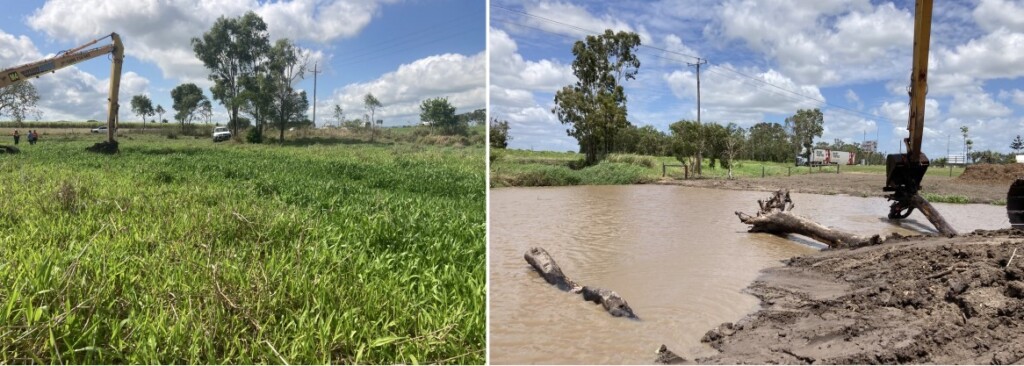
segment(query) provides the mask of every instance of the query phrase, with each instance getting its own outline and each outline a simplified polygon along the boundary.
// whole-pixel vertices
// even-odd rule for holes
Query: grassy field
[[[52,137],[32,146],[22,143],[20,155],[0,155],[0,350],[0,363],[443,363],[476,364],[485,362],[485,155],[483,146],[457,147],[324,141],[289,146],[213,143],[208,139],[173,139],[152,135],[121,138],[120,155],[104,156],[83,151],[102,137]]]
[[[681,180],[686,174],[675,157],[662,157],[621,154],[613,154],[597,165],[580,169],[572,169],[583,160],[583,155],[579,153],[492,149],[490,186],[495,187],[518,186],[540,186],[634,184],[654,182],[662,178],[662,164],[666,164],[666,175]],[[736,162],[733,172],[734,177],[745,178],[807,174],[836,174],[836,166],[816,167],[797,167],[792,164],[741,160]],[[850,173],[885,174],[885,165],[859,166],[844,166],[839,167],[840,173]],[[719,165],[714,168],[707,167],[709,162],[705,158],[702,179],[727,179],[728,170]],[[948,168],[933,167],[926,174],[930,176],[947,176],[951,173]],[[952,174],[957,177],[963,172],[963,168],[954,168]]]

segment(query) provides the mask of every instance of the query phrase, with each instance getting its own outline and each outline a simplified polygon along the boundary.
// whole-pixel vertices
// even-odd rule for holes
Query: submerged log
[[[829,228],[803,217],[795,215],[790,212],[794,206],[788,190],[778,190],[767,200],[758,200],[760,210],[753,216],[737,211],[735,213],[743,224],[751,225],[750,232],[761,232],[777,234],[798,234],[810,237],[823,243],[833,248],[850,248],[878,244],[885,240],[878,235],[867,237]]]
[[[616,317],[638,318],[625,300],[620,297],[616,292],[599,288],[579,285],[565,275],[552,257],[543,248],[535,247],[530,249],[524,254],[524,258],[546,281],[564,291],[575,293],[581,293],[586,301],[590,301],[602,305],[609,314]]]

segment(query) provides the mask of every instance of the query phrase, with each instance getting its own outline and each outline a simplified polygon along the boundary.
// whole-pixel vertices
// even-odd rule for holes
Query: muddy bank
[[[885,185],[885,176],[881,174],[859,173],[844,173],[840,174],[816,173],[816,174],[758,178],[743,178],[731,180],[719,179],[700,179],[682,180],[662,179],[658,183],[663,184],[750,191],[774,191],[785,188],[793,192],[834,195],[839,194],[863,197],[881,197],[885,195],[881,188]],[[922,183],[922,193],[949,196],[964,196],[972,203],[990,203],[1006,199],[1009,183],[999,181],[969,180],[938,176],[926,176]]]
[[[976,231],[955,238],[919,237],[900,239],[882,245],[851,250],[830,250],[790,259],[785,266],[769,269],[747,289],[761,300],[762,309],[733,324],[727,323],[707,333],[703,341],[722,353],[697,360],[701,363],[774,363],[791,364],[804,363],[855,364],[878,363],[1003,364],[1024,362],[1024,288],[1024,230]]]

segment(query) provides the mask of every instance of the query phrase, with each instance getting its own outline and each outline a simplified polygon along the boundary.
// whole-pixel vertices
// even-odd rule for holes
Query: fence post
[[[688,179],[688,165],[684,164],[682,164],[684,168],[684,179]]]
[[[837,169],[837,174],[841,173],[840,172],[840,165],[842,164],[838,164],[836,165]]]
[[[791,176],[791,171],[792,167],[787,167],[787,176]]]
[[[667,176],[666,175],[666,166],[664,162],[662,163],[663,173],[663,177]]]
[[[954,165],[950,164],[949,175],[949,177],[952,177],[952,174],[953,166]]]
[[[765,176],[765,167],[766,166],[762,165],[762,178],[766,177]]]

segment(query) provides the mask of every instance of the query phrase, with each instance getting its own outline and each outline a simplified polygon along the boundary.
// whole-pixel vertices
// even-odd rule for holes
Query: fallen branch
[[[616,317],[638,318],[625,300],[620,297],[616,292],[595,287],[581,286],[566,276],[551,256],[543,248],[535,247],[530,249],[524,254],[524,258],[546,281],[564,291],[575,293],[581,293],[586,301],[590,301],[602,305],[607,312]]]
[[[933,225],[942,235],[951,237],[957,235],[957,231],[949,224],[945,220],[943,216],[925,199],[921,196],[915,194],[910,201],[911,206],[919,210]]]
[[[790,212],[794,206],[788,191],[783,189],[775,192],[767,201],[758,200],[760,210],[753,216],[737,211],[735,213],[742,223],[752,225],[748,232],[761,232],[777,234],[798,234],[813,238],[833,248],[851,248],[879,244],[885,240],[878,235],[867,237],[829,228],[808,219],[795,215]]]

